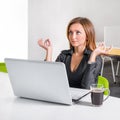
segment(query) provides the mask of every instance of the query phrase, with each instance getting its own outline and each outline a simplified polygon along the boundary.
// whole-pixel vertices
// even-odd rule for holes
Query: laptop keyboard
[[[70,92],[71,92],[72,99],[77,99],[83,96],[89,92],[89,90],[76,88],[70,88]]]

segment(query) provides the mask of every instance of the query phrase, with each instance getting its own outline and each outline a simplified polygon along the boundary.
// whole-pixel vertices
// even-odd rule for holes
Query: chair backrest
[[[0,72],[3,72],[7,73],[7,71],[6,64],[4,63],[0,63]]]
[[[106,78],[102,76],[98,76],[98,84],[101,84],[105,87],[103,88],[108,88],[109,90],[109,82]],[[106,91],[108,90],[104,91],[104,95],[108,95],[108,91]]]

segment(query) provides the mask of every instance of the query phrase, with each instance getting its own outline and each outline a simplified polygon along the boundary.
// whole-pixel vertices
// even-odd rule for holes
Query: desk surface
[[[116,119],[116,120],[120,118],[119,114],[120,104],[120,98],[110,97],[112,96],[109,97],[107,101],[104,102],[102,106],[98,107],[92,107],[89,101],[90,100],[90,96],[85,96],[87,97],[83,99],[77,104],[73,104],[72,106],[68,106],[59,104],[50,103],[41,101],[37,101],[28,99],[18,98],[14,96],[12,90],[8,76],[8,74],[6,73],[0,73],[0,120],[104,120],[106,119],[111,120]]]
[[[116,55],[120,56],[120,48],[112,48],[112,49],[109,53],[109,55],[115,55],[118,56]]]

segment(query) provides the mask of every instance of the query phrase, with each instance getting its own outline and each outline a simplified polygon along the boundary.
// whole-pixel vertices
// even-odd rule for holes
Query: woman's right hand
[[[47,39],[44,41],[41,39],[38,40],[38,45],[48,51],[48,50],[52,50],[52,45],[50,40],[48,39]]]
[[[52,45],[50,40],[48,39],[47,39],[44,41],[41,39],[38,40],[38,45],[46,50],[46,56],[45,60],[48,61],[52,61]]]

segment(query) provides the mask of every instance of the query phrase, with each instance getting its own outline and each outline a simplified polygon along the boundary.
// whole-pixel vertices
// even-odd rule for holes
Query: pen
[[[73,102],[77,102],[84,97],[91,93],[91,91],[88,92],[82,96],[77,99],[72,99]]]

